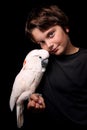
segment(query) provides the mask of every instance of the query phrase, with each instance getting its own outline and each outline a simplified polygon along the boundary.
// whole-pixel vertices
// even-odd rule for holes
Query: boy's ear
[[[69,31],[69,28],[66,28],[66,33],[70,32]]]

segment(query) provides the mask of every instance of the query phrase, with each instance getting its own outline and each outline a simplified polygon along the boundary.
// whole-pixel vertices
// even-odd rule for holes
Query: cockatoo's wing
[[[32,86],[34,85],[32,84],[35,84],[34,80],[35,82],[35,77],[33,72],[31,71],[33,70],[28,70],[30,71],[20,71],[22,72],[18,74],[14,82],[12,92],[10,98],[10,107],[11,111],[12,111],[15,105],[16,102],[17,104],[21,102],[21,101],[25,99],[25,100],[28,99],[30,94],[34,91]],[[28,91],[31,90],[33,91]]]

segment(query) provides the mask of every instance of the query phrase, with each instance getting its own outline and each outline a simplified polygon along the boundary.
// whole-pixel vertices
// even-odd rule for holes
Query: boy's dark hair
[[[65,28],[68,27],[69,21],[67,16],[66,15],[58,6],[54,5],[49,5],[51,6],[38,7],[40,8],[36,7],[38,8],[33,8],[29,14],[27,19],[25,29],[25,33],[27,33],[30,38],[33,39],[32,34],[32,30],[35,28],[37,28],[44,32],[45,31],[51,27],[55,25],[58,25],[62,27],[65,32]]]

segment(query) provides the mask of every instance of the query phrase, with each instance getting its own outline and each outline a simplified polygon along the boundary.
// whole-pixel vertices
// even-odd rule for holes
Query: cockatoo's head
[[[30,68],[36,69],[37,71],[40,70],[41,71],[42,69],[43,73],[46,69],[47,63],[48,65],[49,52],[43,49],[33,49],[35,50],[30,51],[26,57],[24,61],[24,65],[26,65],[27,69]]]

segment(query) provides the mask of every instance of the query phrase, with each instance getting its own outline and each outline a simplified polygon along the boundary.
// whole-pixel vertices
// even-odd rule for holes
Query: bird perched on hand
[[[13,85],[12,90],[10,97],[10,108],[12,112],[13,110],[15,105],[16,105],[16,109],[17,123],[18,128],[21,128],[23,125],[24,119],[23,115],[24,105],[24,101],[28,99],[29,100],[30,95],[35,92],[35,91],[39,84],[45,71],[46,71],[46,67],[48,63],[49,54],[48,51],[47,51],[43,49],[35,49],[31,51],[30,51],[25,58],[22,69],[20,71],[15,78]]]

